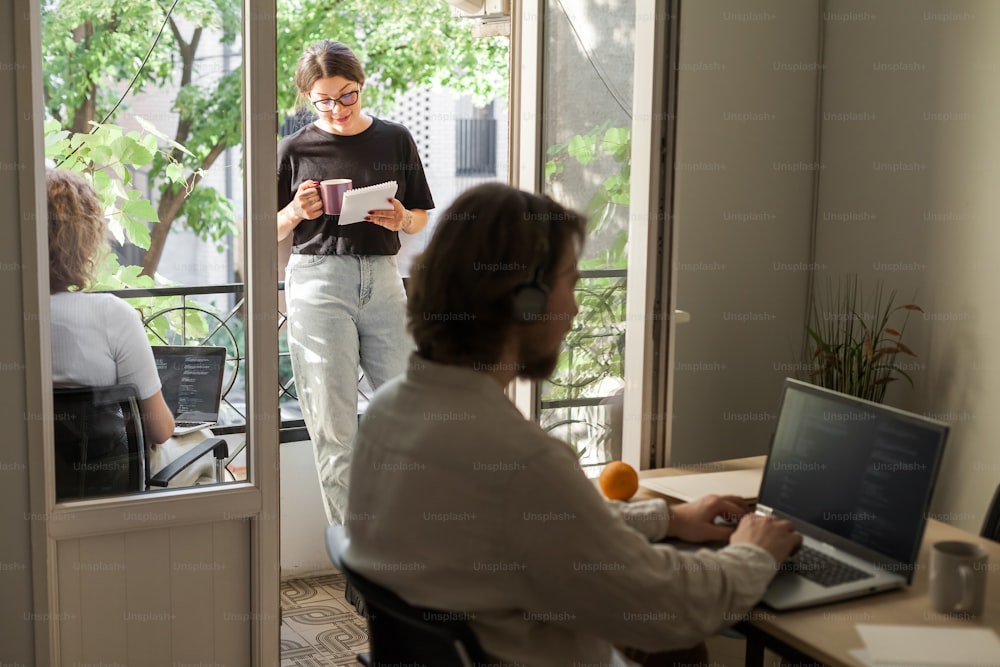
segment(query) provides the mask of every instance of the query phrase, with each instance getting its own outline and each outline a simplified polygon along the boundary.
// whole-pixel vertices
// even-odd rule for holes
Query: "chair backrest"
[[[329,526],[327,530],[327,549],[333,562],[365,602],[368,617],[370,657],[370,664],[374,666],[394,664],[423,665],[430,667],[467,667],[490,664],[494,662],[486,655],[468,624],[466,614],[416,607],[406,602],[396,594],[355,572],[344,564],[343,556],[348,543],[343,526]]]
[[[54,388],[54,420],[56,487],[57,500],[89,498],[139,491],[144,488],[145,472],[144,468],[145,450],[138,391],[133,384],[120,384],[107,387]]]
[[[999,542],[1000,542],[1000,486],[998,486],[989,505],[981,530],[980,536]]]

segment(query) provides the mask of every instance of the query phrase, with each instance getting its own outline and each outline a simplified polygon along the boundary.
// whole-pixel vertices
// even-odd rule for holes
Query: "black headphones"
[[[548,215],[536,213],[533,204],[533,196],[522,191],[521,193],[525,204],[526,212],[525,216],[529,222],[534,223],[536,218],[538,222],[542,227],[540,239],[536,253],[538,258],[532,277],[531,282],[519,286],[512,292],[512,310],[513,316],[516,321],[527,323],[534,323],[541,322],[547,310],[547,303],[549,295],[549,289],[544,280],[550,263],[549,242],[550,229]]]

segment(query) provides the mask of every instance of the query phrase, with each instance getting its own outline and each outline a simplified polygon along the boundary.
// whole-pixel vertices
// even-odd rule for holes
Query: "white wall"
[[[943,3],[932,0],[911,2],[880,2],[876,13],[871,4],[853,0],[831,0],[827,10],[821,158],[823,162],[817,230],[817,260],[828,268],[817,276],[820,284],[848,273],[857,273],[867,287],[881,280],[888,289],[897,289],[901,299],[923,301],[920,293],[929,269],[929,225],[922,216],[931,210],[931,191],[940,174],[932,156],[934,136],[943,123],[924,121],[924,115],[948,104],[940,98],[937,52],[941,35],[936,24],[922,19],[923,12]],[[915,321],[907,324],[906,341],[921,348],[926,327]],[[906,403],[912,398],[902,385],[889,394],[894,403]],[[915,367],[915,380],[923,369]]]
[[[968,529],[979,530],[985,508],[1000,478],[1000,448],[996,447],[997,409],[1000,404],[1000,352],[996,345],[1000,316],[995,305],[1000,270],[994,257],[1000,234],[996,221],[1000,206],[997,161],[1000,150],[1000,42],[1000,4],[990,0],[884,0],[875,4],[861,0],[829,0],[824,110],[868,114],[857,121],[824,120],[822,209],[868,213],[868,219],[850,222],[820,221],[819,261],[889,283],[907,297],[914,294],[927,313],[908,324],[907,338],[917,352],[915,388],[893,387],[892,403],[947,420],[953,427],[932,512],[939,517]]]
[[[407,278],[412,259],[425,249],[433,234],[438,219],[457,196],[470,187],[489,180],[507,180],[507,117],[506,100],[500,97],[494,100],[494,114],[497,124],[496,149],[496,175],[491,177],[477,176],[457,176],[456,134],[457,120],[471,116],[472,102],[467,98],[459,98],[452,90],[439,88],[414,90],[401,96],[394,111],[385,115],[386,119],[401,123],[410,130],[416,143],[435,205],[429,213],[427,226],[415,235],[400,234],[401,249],[397,259],[401,275]]]
[[[945,420],[953,426],[931,514],[963,528],[979,530],[986,507],[1000,479],[1000,448],[995,444],[1000,400],[997,289],[1000,273],[994,249],[1000,247],[998,165],[1000,150],[1000,4],[992,0],[832,0],[811,2],[766,0],[750,3],[712,0],[683,3],[678,128],[678,163],[696,165],[677,174],[678,307],[692,311],[692,323],[678,329],[675,380],[674,463],[762,453],[771,430],[778,386],[784,365],[795,362],[802,324],[805,272],[768,270],[769,262],[813,263],[817,282],[856,272],[868,286],[880,281],[927,312],[909,320],[905,340],[920,356],[905,361],[916,387],[897,382],[886,397],[891,404]],[[811,171],[775,173],[776,161],[819,163],[816,216],[809,205]],[[822,72],[818,154],[809,154],[815,103],[809,97],[810,77]],[[823,43],[822,70],[776,70],[770,62],[816,62],[815,47]],[[719,115],[729,111],[772,113],[776,118],[728,122]],[[756,321],[725,321],[726,312],[763,315]],[[815,216],[815,256],[808,255],[808,229]],[[819,43],[816,22],[819,12],[823,19]]]
[[[312,444],[308,441],[281,443],[280,487],[281,579],[297,578],[334,572],[334,568],[325,548],[325,531],[328,523],[324,509],[321,489],[319,483]]]
[[[674,222],[677,250],[675,307],[691,312],[691,323],[677,326],[674,366],[673,421],[670,462],[675,464],[761,454],[767,450],[783,377],[794,374],[805,306],[815,155],[814,145],[819,3],[814,0],[769,0],[761,3],[732,0],[702,0],[681,3]]]

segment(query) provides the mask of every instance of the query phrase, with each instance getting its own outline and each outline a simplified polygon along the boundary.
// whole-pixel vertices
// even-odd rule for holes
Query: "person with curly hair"
[[[145,435],[155,445],[167,441],[174,431],[174,417],[164,401],[153,355],[138,311],[115,295],[85,292],[92,283],[95,271],[108,249],[105,238],[105,223],[100,199],[91,185],[80,174],[55,168],[46,172],[53,385],[98,387],[127,383],[135,384],[139,392]]]

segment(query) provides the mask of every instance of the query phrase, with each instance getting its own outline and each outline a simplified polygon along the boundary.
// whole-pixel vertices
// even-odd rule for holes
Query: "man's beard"
[[[531,331],[531,327],[526,327],[526,330],[522,331],[520,345],[517,376],[521,378],[531,380],[544,380],[549,378],[557,366],[561,350],[561,346],[551,349],[543,349],[543,344],[540,340],[541,336]]]

